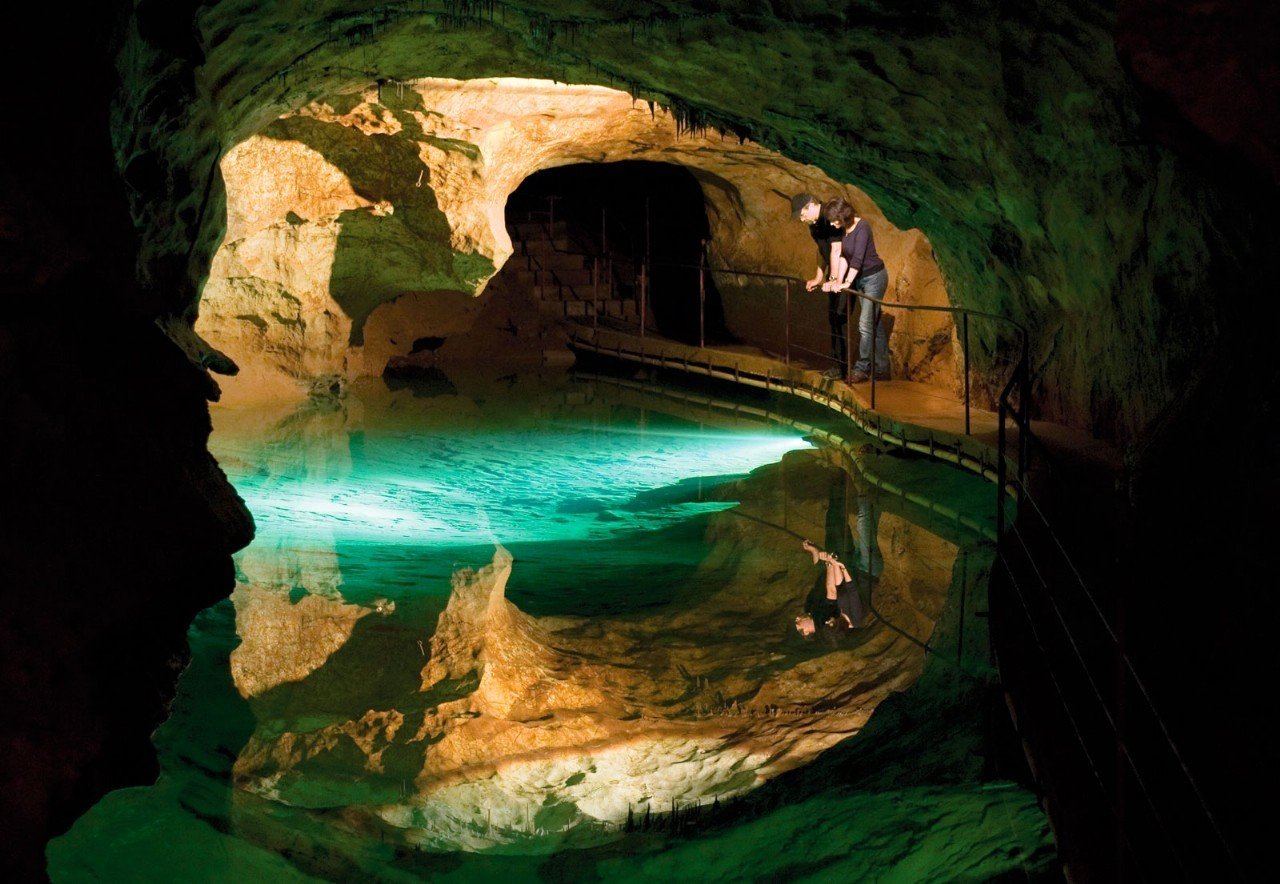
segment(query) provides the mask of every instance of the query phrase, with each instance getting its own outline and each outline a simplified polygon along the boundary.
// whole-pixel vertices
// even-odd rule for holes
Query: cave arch
[[[70,16],[58,5],[39,6],[33,34],[53,34],[70,63],[47,65],[52,94],[77,94],[79,137],[68,138],[65,120],[27,127],[8,168],[34,222],[16,229],[33,258],[19,276],[24,305],[42,317],[22,358],[7,361],[4,389],[29,412],[53,367],[79,395],[52,406],[101,427],[128,413],[127,427],[148,443],[123,454],[173,492],[208,500],[214,520],[182,531],[175,549],[202,565],[178,578],[151,561],[114,578],[98,569],[103,556],[66,546],[66,536],[135,543],[135,521],[85,504],[85,491],[132,472],[76,455],[44,419],[18,420],[27,439],[14,472],[22,480],[43,481],[45,459],[57,453],[79,489],[71,505],[43,493],[10,495],[23,512],[5,523],[55,525],[60,535],[46,543],[10,537],[34,576],[55,563],[69,577],[25,596],[41,611],[106,605],[50,627],[18,605],[12,658],[66,648],[65,664],[92,676],[82,696],[36,682],[29,708],[50,706],[64,730],[37,734],[53,762],[19,756],[19,797],[36,796],[31,770],[54,772],[60,796],[98,788],[86,778],[68,780],[69,757],[98,759],[119,778],[140,776],[115,750],[96,754],[92,724],[107,723],[113,746],[145,741],[146,721],[121,729],[116,694],[142,683],[94,651],[98,634],[67,640],[68,623],[144,623],[135,647],[160,669],[167,653],[147,643],[179,639],[193,604],[231,579],[216,555],[243,543],[252,527],[204,454],[201,413],[211,385],[184,368],[146,321],[155,316],[201,367],[207,354],[189,336],[194,291],[222,234],[221,183],[210,169],[223,148],[308,97],[347,89],[359,81],[437,73],[469,78],[505,72],[615,84],[682,106],[687,119],[707,113],[846,180],[872,181],[901,195],[895,203],[875,194],[894,219],[927,228],[966,306],[999,310],[1027,322],[1035,349],[1040,415],[1091,427],[1093,402],[1108,414],[1094,429],[1132,440],[1146,513],[1166,513],[1133,548],[1178,570],[1177,583],[1203,584],[1227,561],[1255,584],[1253,558],[1266,544],[1264,519],[1245,532],[1229,518],[1200,545],[1220,552],[1186,574],[1182,526],[1187,450],[1216,451],[1222,425],[1271,439],[1269,397],[1253,398],[1269,367],[1267,273],[1274,215],[1265,206],[1275,181],[1257,182],[1221,141],[1241,138],[1194,113],[1197,106],[1228,115],[1250,89],[1223,89],[1213,70],[1231,69],[1228,82],[1257,86],[1240,57],[1245,43],[1271,63],[1254,15],[1226,29],[1207,14],[1190,38],[1206,50],[1187,54],[1185,20],[1159,3],[1128,4],[1117,19],[1109,8],[1037,1],[970,12],[864,3],[816,15],[791,4],[704,21],[676,3],[667,19],[611,3],[583,3],[573,28],[530,27],[531,12],[483,23],[338,4],[98,4],[90,16]],[[1264,454],[1229,458],[1207,512],[1231,510],[1242,489],[1256,488]],[[1020,287],[987,244],[1000,219],[1014,228],[1028,275]],[[169,511],[124,481],[115,497],[146,502],[149,522],[171,526],[204,509],[185,497]],[[43,808],[24,804],[11,843],[42,862]],[[1220,742],[1224,722],[1241,722],[1236,691],[1224,702],[1188,705]],[[85,378],[101,377],[104,340],[113,347],[109,390],[84,389]],[[85,594],[77,574],[91,571],[116,591]],[[1240,640],[1236,624],[1215,650],[1267,646]],[[1233,752],[1244,778],[1264,753]],[[841,92],[832,96],[825,78],[841,55]],[[111,172],[160,170],[122,182]],[[135,619],[111,607],[137,602]],[[1212,654],[1185,655],[1190,670]],[[173,482],[156,465],[181,467]],[[121,411],[121,395],[144,406]]]
[[[721,186],[736,198],[736,187],[705,171],[698,175],[684,165],[659,161],[626,159],[605,163],[581,163],[541,170],[525,179],[507,201],[508,228],[520,227],[536,235],[551,229],[566,236],[566,249],[592,257],[608,255],[612,265],[607,287],[613,301],[623,298],[635,302],[638,296],[636,278],[642,264],[648,266],[647,310],[652,327],[667,337],[696,343],[699,333],[697,266],[711,236],[705,187]],[[714,276],[707,277],[707,325],[709,341],[734,339],[726,327]]]

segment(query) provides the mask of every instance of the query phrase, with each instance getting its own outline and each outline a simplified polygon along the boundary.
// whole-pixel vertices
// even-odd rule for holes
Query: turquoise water
[[[730,430],[611,401],[589,385],[561,379],[479,386],[470,396],[417,397],[371,389],[343,408],[322,402],[279,417],[262,410],[221,419],[210,445],[256,518],[258,534],[250,548],[236,557],[242,583],[280,582],[281,561],[294,562],[311,583],[298,591],[339,591],[350,602],[445,592],[456,565],[487,563],[497,543],[509,548],[521,563],[508,595],[530,613],[602,611],[663,600],[649,576],[655,567],[685,572],[702,560],[702,516],[733,506],[732,501],[705,498],[704,491],[809,444],[797,432],[760,423]],[[601,580],[628,591],[603,596],[582,589]]]
[[[163,772],[158,784],[110,793],[48,850],[53,880],[263,880],[578,877],[667,879],[675,867],[733,877],[745,873],[724,850],[787,875],[788,858],[746,858],[768,843],[757,821],[729,823],[696,838],[638,832],[612,847],[558,852],[561,841],[521,842],[496,854],[420,850],[397,829],[348,810],[402,802],[423,762],[422,750],[394,740],[374,774],[362,758],[336,749],[273,779],[271,764],[253,758],[297,734],[318,734],[379,709],[424,716],[441,698],[420,692],[426,649],[458,568],[480,568],[501,544],[516,560],[506,598],[528,615],[639,631],[707,598],[716,613],[759,595],[759,610],[720,630],[776,666],[801,665],[819,651],[787,636],[793,605],[770,609],[761,584],[777,579],[776,551],[759,561],[756,542],[791,550],[798,535],[821,537],[825,512],[851,479],[805,454],[810,446],[794,428],[678,407],[566,376],[522,378],[458,377],[450,393],[369,385],[340,402],[217,412],[211,447],[256,517],[257,537],[237,558],[235,597],[203,612],[191,626],[192,663],[180,682],[172,716],[155,734]],[[833,874],[872,873],[914,881],[967,862],[973,878],[1044,862],[1048,835],[1031,795],[1018,788],[995,791],[952,771],[945,786],[907,781],[860,791],[800,790],[771,816],[780,843],[802,840],[816,813],[830,824],[845,818],[860,847],[852,853],[819,851]],[[984,484],[932,464],[883,462],[896,487],[937,489],[957,508],[980,513],[989,497]],[[896,551],[903,560],[954,555],[952,545],[924,531],[921,545]],[[942,604],[954,579],[947,560],[922,563],[922,574],[943,574],[929,591]],[[885,499],[894,526],[930,518]],[[958,697],[949,686],[919,699],[953,709]],[[933,667],[921,684],[951,684],[954,677]],[[918,835],[922,818],[940,821],[931,839]],[[897,527],[885,547],[907,543]],[[732,520],[740,513],[754,520],[746,530]],[[779,582],[775,599],[795,595]]]

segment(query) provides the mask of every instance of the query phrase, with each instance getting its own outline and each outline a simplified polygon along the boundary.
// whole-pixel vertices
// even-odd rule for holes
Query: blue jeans
[[[860,308],[858,325],[859,333],[859,357],[854,367],[856,372],[871,374],[873,324],[876,325],[875,338],[875,371],[877,376],[889,377],[890,365],[887,341],[887,334],[882,320],[876,324],[876,319],[881,312],[880,306],[859,299]],[[883,268],[865,277],[860,274],[853,285],[856,290],[876,299],[882,299],[887,287],[888,279],[887,268]]]

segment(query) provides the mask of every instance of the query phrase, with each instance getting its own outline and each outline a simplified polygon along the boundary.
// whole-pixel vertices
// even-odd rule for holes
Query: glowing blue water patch
[[[540,422],[537,426],[506,429],[397,431],[384,434],[369,428],[357,434],[323,437],[322,445],[306,432],[276,440],[214,437],[214,449],[258,522],[258,549],[265,545],[309,546],[313,542],[424,546],[599,539],[637,527],[659,528],[697,512],[727,508],[732,502],[700,500],[696,479],[740,475],[809,444],[795,435],[645,428],[633,425],[598,427]]]

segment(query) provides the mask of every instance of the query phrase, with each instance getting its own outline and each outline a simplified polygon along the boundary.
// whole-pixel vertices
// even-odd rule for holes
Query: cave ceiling
[[[1220,216],[1201,179],[1143,135],[1141,96],[1115,56],[1109,4],[992,4],[765,3],[298,3],[226,2],[198,10],[194,30],[166,24],[162,4],[142,4],[118,60],[123,82],[114,127],[117,161],[134,193],[134,217],[144,236],[139,269],[144,284],[168,293],[172,313],[190,323],[214,250],[225,234],[226,204],[217,164],[222,155],[281,116],[318,99],[432,77],[471,79],[515,76],[611,86],[670,109],[683,132],[717,131],[744,138],[862,189],[900,229],[919,228],[929,237],[953,303],[998,312],[1029,326],[1039,413],[1120,438],[1138,433],[1168,404],[1198,347],[1195,331],[1212,311],[1196,293],[1210,271],[1198,257],[1238,236],[1237,220]],[[198,359],[199,342],[184,343]]]

